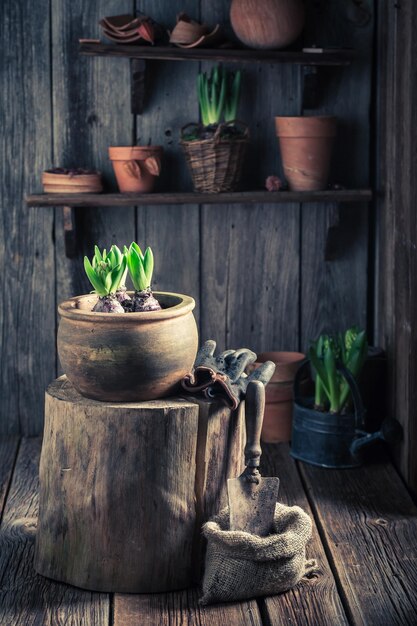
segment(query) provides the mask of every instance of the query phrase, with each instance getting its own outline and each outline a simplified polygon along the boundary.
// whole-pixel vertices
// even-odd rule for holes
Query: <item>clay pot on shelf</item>
[[[276,368],[273,377],[266,387],[265,407],[264,418],[261,435],[262,441],[268,443],[288,442],[291,438],[293,403],[293,383],[297,370],[305,358],[304,354],[296,352],[265,352],[258,355],[257,362],[251,367],[255,368],[267,361],[272,361],[276,364]]]
[[[197,351],[198,335],[195,319],[192,312],[195,306],[194,299],[186,295],[160,292],[154,294],[163,308],[159,311],[132,313],[97,313],[91,311],[98,298],[94,295],[82,295],[63,302],[58,309],[61,318],[58,331],[58,352],[62,367],[69,380],[82,395],[95,400],[111,402],[131,402],[157,399],[175,393],[180,381],[185,374],[191,371]]]
[[[265,49],[281,48],[289,45],[296,40],[301,33],[305,20],[304,4],[302,0],[232,0],[230,15],[231,24],[236,35],[243,43],[252,48]]]
[[[136,193],[148,193],[152,191],[154,187],[156,179],[159,175],[161,170],[161,161],[163,150],[162,146],[134,146],[132,147],[109,147],[109,156],[112,162],[119,189],[121,193],[129,192]]]
[[[211,29],[206,25],[193,20],[186,14],[183,13],[178,16],[176,25],[170,35],[169,43],[181,45],[188,45],[193,43],[208,33]]]
[[[283,167],[290,190],[297,191],[311,191],[322,190],[327,187],[333,143],[336,132],[336,118],[329,116],[315,116],[311,117],[275,117],[276,132],[279,142]]]
[[[44,193],[98,193],[102,192],[103,188],[102,184],[101,173],[84,169],[79,169],[54,168],[49,170],[44,171],[42,175],[42,181]]]

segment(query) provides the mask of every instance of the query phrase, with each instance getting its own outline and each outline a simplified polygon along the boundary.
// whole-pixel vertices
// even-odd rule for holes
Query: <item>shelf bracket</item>
[[[74,258],[77,253],[77,239],[76,235],[75,212],[74,207],[68,206],[63,206],[63,217],[64,239],[65,253],[67,258]]]
[[[142,59],[131,58],[130,61],[131,87],[131,113],[134,115],[140,115],[144,113],[146,82],[146,61]]]

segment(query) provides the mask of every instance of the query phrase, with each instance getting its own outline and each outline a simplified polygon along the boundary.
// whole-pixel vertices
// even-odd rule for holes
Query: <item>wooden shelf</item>
[[[125,44],[109,44],[93,42],[79,43],[79,50],[82,55],[125,57],[146,60],[182,61],[193,60],[210,60],[214,61],[255,63],[259,62],[276,63],[288,63],[301,65],[326,66],[338,66],[349,65],[355,56],[355,51],[350,49],[328,49],[323,52],[313,52],[270,50],[237,49],[225,48],[220,49],[200,48],[187,49],[167,46],[163,47]]]
[[[148,205],[176,205],[199,204],[253,204],[258,203],[263,204],[323,202],[335,203],[344,202],[350,203],[361,202],[369,202],[372,198],[372,191],[368,189],[353,190],[349,189],[305,192],[286,191],[270,192],[261,190],[257,191],[232,192],[213,194],[208,193],[186,192],[158,193],[146,194],[116,193],[94,194],[34,194],[26,196],[26,205],[31,206],[104,207]]]

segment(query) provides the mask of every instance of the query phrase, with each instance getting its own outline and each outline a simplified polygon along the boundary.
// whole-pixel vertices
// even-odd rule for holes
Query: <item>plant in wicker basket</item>
[[[189,124],[183,127],[181,133],[181,144],[184,150],[191,174],[195,191],[215,193],[235,190],[239,182],[243,160],[248,140],[248,126],[236,120],[240,93],[241,71],[231,72],[219,66],[212,69],[211,74],[201,73],[198,77],[198,95],[202,122]]]

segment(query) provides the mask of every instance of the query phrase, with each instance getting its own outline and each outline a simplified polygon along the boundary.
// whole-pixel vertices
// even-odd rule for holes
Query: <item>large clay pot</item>
[[[195,319],[192,312],[196,302],[189,296],[171,293],[154,293],[163,308],[159,311],[128,313],[97,313],[91,311],[98,297],[94,295],[85,295],[69,299],[61,304],[58,309],[61,319],[58,331],[58,352],[63,370],[76,389],[85,397],[101,401],[130,402],[157,399],[174,393],[182,377],[192,369],[198,346],[198,335]]]
[[[304,6],[302,0],[232,0],[230,15],[231,24],[236,35],[243,43],[252,48],[265,49],[281,48],[287,46],[297,39],[303,29],[305,18]]]
[[[153,190],[157,176],[159,176],[161,169],[161,161],[163,150],[162,146],[134,146],[132,147],[109,147],[109,154],[114,170],[120,192],[147,193]]]
[[[284,172],[291,190],[298,191],[309,191],[322,190],[327,187],[333,143],[336,132],[336,118],[329,116],[316,116],[312,117],[275,117],[276,132],[279,142]]]
[[[304,354],[296,352],[283,352],[276,351],[272,352],[265,352],[258,355],[257,361],[251,369],[258,367],[263,363],[267,361],[272,361],[277,365],[274,374],[266,387],[264,417],[261,435],[262,441],[269,443],[288,442],[291,438],[293,407],[293,382],[296,373],[300,365],[305,358]]]

